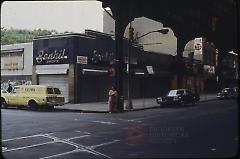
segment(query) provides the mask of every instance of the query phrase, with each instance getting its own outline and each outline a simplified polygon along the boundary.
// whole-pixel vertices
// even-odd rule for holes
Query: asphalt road
[[[93,113],[84,113],[72,112],[54,111],[50,112],[42,111],[35,112],[35,111],[12,109],[2,109],[2,142],[3,156],[8,159],[33,159],[38,158],[45,159],[52,158],[56,159],[99,158],[161,158],[172,157],[170,158],[188,157],[201,158],[206,157],[210,158],[215,157],[230,157],[237,154],[238,139],[238,108],[236,100],[219,100],[200,103],[193,107],[176,107],[160,108],[115,114],[101,113],[97,114]]]

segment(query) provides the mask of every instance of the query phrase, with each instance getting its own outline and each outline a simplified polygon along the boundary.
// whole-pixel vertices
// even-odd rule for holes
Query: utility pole
[[[128,48],[128,57],[127,70],[128,78],[127,76],[128,88],[127,94],[128,96],[128,100],[126,105],[126,109],[128,110],[132,110],[133,108],[131,96],[131,90],[130,85],[131,87],[131,81],[130,83],[131,79],[131,57],[130,59],[131,55],[130,56],[131,52],[131,49],[133,41],[134,29],[134,27],[133,29],[131,24],[130,22],[129,33]]]

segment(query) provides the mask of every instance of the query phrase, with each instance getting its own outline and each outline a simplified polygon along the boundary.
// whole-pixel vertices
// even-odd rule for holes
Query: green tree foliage
[[[22,29],[16,29],[10,28],[12,29],[7,29],[3,27],[1,27],[1,45],[5,45],[19,43],[23,43],[30,42],[32,41],[34,37],[48,35],[57,34],[59,33],[55,30],[37,29],[32,30]]]

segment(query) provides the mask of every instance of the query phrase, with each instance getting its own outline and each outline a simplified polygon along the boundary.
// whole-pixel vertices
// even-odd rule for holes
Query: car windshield
[[[172,97],[170,96],[176,96],[177,92],[177,90],[170,90],[167,95],[168,96]]]

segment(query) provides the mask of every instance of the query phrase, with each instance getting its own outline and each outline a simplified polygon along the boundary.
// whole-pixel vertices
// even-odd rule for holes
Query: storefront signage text
[[[39,52],[37,57],[36,58],[37,63],[39,64],[43,63],[43,62],[47,64],[60,63],[60,60],[65,60],[69,58],[65,55],[65,49],[57,50],[56,48],[54,51],[49,53],[49,52],[42,50]]]

